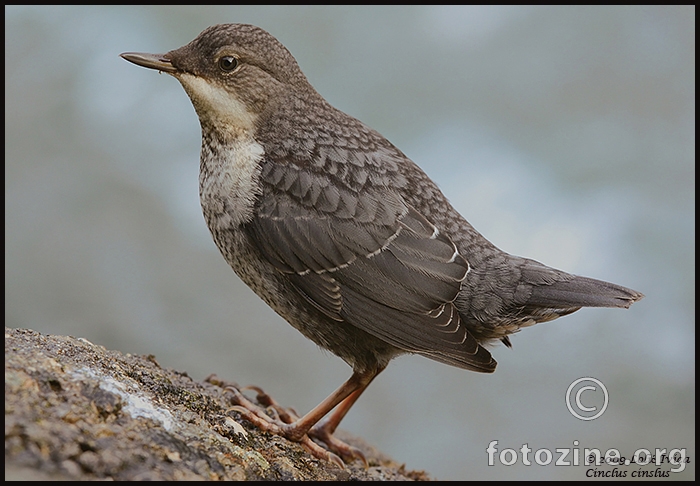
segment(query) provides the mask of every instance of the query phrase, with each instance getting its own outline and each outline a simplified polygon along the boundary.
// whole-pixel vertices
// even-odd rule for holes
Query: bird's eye
[[[219,59],[218,63],[219,67],[222,71],[227,72],[233,71],[236,67],[238,63],[237,59],[232,56],[224,56]]]

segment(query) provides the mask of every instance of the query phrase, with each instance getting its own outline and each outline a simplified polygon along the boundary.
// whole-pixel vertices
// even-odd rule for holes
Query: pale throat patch
[[[257,115],[248,111],[244,103],[240,101],[236,95],[215,82],[210,82],[201,77],[182,72],[175,75],[180,82],[190,98],[200,119],[205,119],[213,126],[230,129],[232,134],[238,132],[252,132]]]
[[[211,231],[231,229],[251,219],[255,200],[261,192],[259,180],[264,149],[253,137],[256,115],[247,110],[246,106],[235,94],[216,82],[210,82],[201,77],[184,72],[173,74],[180,82],[190,98],[201,123],[216,128],[217,135],[222,137],[214,147],[210,146],[211,140],[203,140],[201,154],[199,182],[200,190],[200,201]]]

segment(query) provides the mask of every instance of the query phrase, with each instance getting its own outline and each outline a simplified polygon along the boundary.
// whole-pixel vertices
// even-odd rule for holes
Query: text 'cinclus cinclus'
[[[510,347],[509,335],[526,326],[555,319],[584,307],[628,307],[644,294],[607,282],[573,275],[500,250],[478,233],[450,204],[428,175],[379,133],[330,105],[311,85],[288,50],[269,33],[253,25],[227,24],[209,27],[188,45],[161,55],[125,53],[120,56],[140,66],[162,71],[178,79],[191,99],[202,126],[202,140],[199,183],[202,211],[217,246],[236,274],[282,317],[315,343],[339,356],[354,369],[350,379],[302,418],[278,406],[279,419],[272,419],[234,389],[236,407],[247,419],[263,429],[303,443],[313,454],[340,462],[335,453],[348,460],[362,456],[359,451],[331,436],[341,420],[373,379],[399,354],[414,353],[454,366],[480,372],[494,372],[497,363],[483,345],[499,339]],[[309,439],[310,435],[326,443],[330,453]]]

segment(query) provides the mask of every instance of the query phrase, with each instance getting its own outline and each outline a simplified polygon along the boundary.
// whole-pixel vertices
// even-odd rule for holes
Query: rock
[[[229,408],[223,389],[215,379],[198,383],[185,373],[160,367],[154,356],[124,355],[79,338],[41,334],[30,330],[5,328],[5,478],[31,480],[86,480],[103,479],[126,480],[428,480],[427,473],[410,471],[365,443],[344,433],[338,435],[364,452],[371,466],[366,470],[358,460],[342,469],[328,462],[317,460],[298,444],[261,432]]]

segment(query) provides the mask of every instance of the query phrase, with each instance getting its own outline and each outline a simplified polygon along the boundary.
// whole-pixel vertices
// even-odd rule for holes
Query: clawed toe
[[[359,449],[333,436],[323,424],[319,424],[313,427],[308,433],[309,436],[325,444],[328,449],[342,458],[347,464],[357,459],[361,460],[366,470],[369,467],[368,462],[363,452]]]
[[[284,437],[291,441],[299,443],[317,459],[325,460],[344,468],[344,460],[348,463],[359,458],[367,468],[367,461],[363,453],[358,449],[334,437],[326,426],[319,424],[307,432],[299,428],[298,424],[299,418],[293,410],[284,408],[258,387],[254,386],[243,387],[257,392],[256,399],[260,405],[254,403],[244,396],[237,387],[229,385],[224,388],[229,395],[232,406],[226,412],[235,411],[262,431],[267,432]],[[311,437],[327,446],[328,451],[310,438]]]
[[[252,390],[256,392],[256,399],[262,406],[267,408],[268,411],[272,411],[272,413],[276,414],[281,421],[287,424],[291,424],[299,419],[299,417],[295,410],[283,407],[259,387],[253,385],[249,385],[242,388]]]

